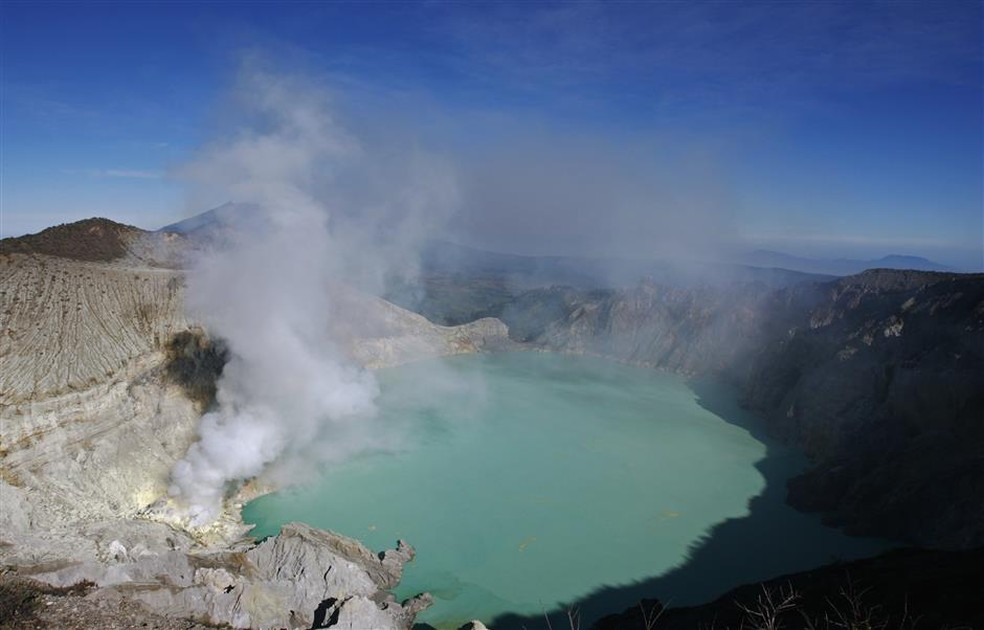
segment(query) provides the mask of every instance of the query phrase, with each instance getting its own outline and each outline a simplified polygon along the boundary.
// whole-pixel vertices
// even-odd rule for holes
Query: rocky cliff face
[[[180,244],[167,235],[152,235],[100,220],[84,222],[30,238],[3,241],[0,261],[0,499],[0,563],[57,584],[87,578],[161,611],[223,623],[261,627],[310,627],[318,615],[340,627],[406,627],[425,600],[400,605],[386,596],[409,552],[403,547],[380,558],[349,540],[296,526],[270,542],[251,547],[235,542],[245,533],[233,499],[226,514],[209,530],[187,531],[161,507],[171,469],[195,440],[199,416],[211,402],[225,358],[223,348],[184,314],[184,272],[164,265],[180,257]],[[363,366],[376,367],[441,355],[475,351],[508,343],[503,323],[490,319],[463,327],[442,327],[375,298],[340,288],[337,303],[358,324],[345,331],[349,358]],[[235,544],[242,557],[229,552]]]
[[[647,284],[634,289],[581,291],[560,287],[525,292],[504,309],[502,317],[509,327],[509,335],[520,341],[537,344],[556,351],[592,354],[611,357],[643,366],[663,368],[689,374],[721,370],[735,363],[750,348],[740,340],[759,334],[761,305],[770,292],[764,285],[743,286],[737,289],[704,287],[692,288],[669,287]]]
[[[791,482],[789,500],[795,507],[827,513],[829,521],[857,534],[878,535],[928,545],[956,548],[984,546],[984,276],[876,270],[824,285],[785,292],[776,297],[786,307],[775,314],[776,334],[763,346],[744,381],[744,403],[764,417],[773,433],[804,448],[816,460],[816,468]]]
[[[123,264],[81,262],[61,257],[13,254],[0,256],[0,329],[0,421],[3,425],[0,471],[0,529],[7,544],[0,552],[10,562],[95,558],[103,524],[116,518],[129,517],[165,492],[168,470],[194,439],[199,408],[163,375],[165,340],[189,326],[183,314],[180,275],[175,271],[136,268]],[[151,526],[139,536],[163,542],[168,533]]]
[[[674,289],[648,285],[636,289],[587,292],[558,288],[526,292],[505,309],[503,317],[515,338],[558,351],[589,353],[690,374],[714,374],[740,386],[744,404],[764,418],[773,434],[802,448],[813,458],[816,467],[790,483],[789,502],[802,509],[825,512],[829,521],[853,532],[942,547],[965,548],[984,543],[984,276],[884,270],[875,270],[833,282],[807,283],[776,291],[761,285],[718,288]]]

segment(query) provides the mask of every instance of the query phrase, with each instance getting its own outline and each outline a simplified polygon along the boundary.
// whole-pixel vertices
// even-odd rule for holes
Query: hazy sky
[[[982,4],[978,2],[606,2],[486,4],[457,2],[213,3],[17,3],[2,5],[2,229],[4,237],[95,215],[152,229],[206,209],[204,199],[190,201],[175,174],[196,148],[223,127],[223,100],[244,57],[259,55],[284,72],[302,74],[335,94],[340,119],[374,144],[418,145],[455,163],[463,205],[448,227],[456,240],[500,250],[530,253],[651,255],[665,250],[722,246],[765,247],[802,255],[878,256],[890,253],[921,254],[953,265],[982,267],[982,212]]]

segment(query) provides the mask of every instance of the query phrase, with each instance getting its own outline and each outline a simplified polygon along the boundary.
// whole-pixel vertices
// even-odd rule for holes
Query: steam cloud
[[[198,195],[246,202],[237,221],[222,227],[221,246],[202,254],[189,274],[187,297],[190,314],[228,344],[232,356],[219,383],[217,409],[202,417],[198,440],[173,470],[169,493],[187,508],[193,525],[205,525],[218,515],[229,484],[255,476],[277,461],[304,454],[311,444],[330,435],[324,457],[343,457],[372,445],[369,424],[378,390],[374,375],[348,363],[328,319],[345,316],[336,298],[341,282],[379,291],[386,274],[411,270],[421,241],[448,216],[457,199],[452,173],[440,160],[417,151],[380,150],[360,141],[344,130],[330,110],[327,93],[307,81],[251,69],[242,73],[229,116],[242,120],[244,124],[201,150],[197,158],[179,172],[194,185]]]

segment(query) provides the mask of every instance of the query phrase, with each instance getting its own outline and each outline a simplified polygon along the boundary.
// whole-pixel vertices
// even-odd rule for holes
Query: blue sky
[[[411,3],[407,2],[185,3],[2,3],[3,236],[91,216],[104,216],[150,229],[203,210],[172,174],[223,125],[222,103],[245,56],[260,54],[276,68],[325,84],[333,93],[342,118],[360,132],[408,139],[460,164],[464,206],[451,225],[460,240],[496,249],[531,253],[648,255],[661,236],[709,232],[741,248],[767,247],[804,255],[871,257],[894,253],[922,255],[963,267],[982,268],[982,110],[982,5],[978,2],[747,2]]]

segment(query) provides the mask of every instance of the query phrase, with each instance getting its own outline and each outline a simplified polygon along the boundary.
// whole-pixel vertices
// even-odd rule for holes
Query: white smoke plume
[[[373,440],[369,426],[378,389],[373,374],[347,363],[328,318],[358,315],[341,313],[333,295],[343,282],[377,290],[386,274],[413,269],[414,254],[425,237],[450,213],[456,198],[453,176],[442,162],[421,152],[369,147],[344,130],[331,111],[327,93],[304,80],[248,69],[238,83],[233,108],[222,114],[244,122],[224,137],[204,147],[179,173],[193,184],[198,195],[217,196],[248,204],[243,221],[226,226],[220,246],[203,254],[189,271],[187,297],[190,314],[227,343],[232,356],[218,385],[217,409],[202,417],[198,440],[172,471],[170,494],[188,510],[193,525],[204,525],[217,516],[230,485],[256,475],[280,459],[305,455],[305,446],[331,438],[333,458],[368,448]]]

